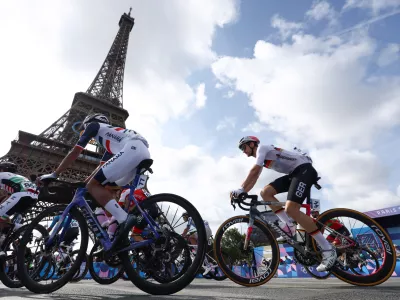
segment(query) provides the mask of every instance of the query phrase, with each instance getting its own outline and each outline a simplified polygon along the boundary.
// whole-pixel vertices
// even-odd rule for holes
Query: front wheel
[[[42,238],[39,243],[32,244],[31,239],[31,234],[34,228],[39,224],[45,224],[49,225],[57,215],[65,210],[66,205],[55,205],[43,211],[28,225],[20,242],[17,253],[17,258],[18,274],[23,285],[32,292],[41,294],[54,292],[62,287],[71,280],[78,270],[86,254],[86,250],[88,245],[88,228],[84,217],[76,207],[71,208],[68,214],[69,217],[76,221],[77,226],[81,240],[77,244],[79,248],[77,256],[73,258],[65,251],[60,246],[60,234],[65,229],[61,229],[56,235],[52,246],[46,246],[46,238]],[[57,264],[58,273],[47,281],[36,282],[35,278],[47,262],[54,258],[54,252],[59,252],[61,259]],[[34,255],[38,255],[41,259],[37,265],[33,266],[34,270],[30,272],[29,266],[26,265],[24,258],[29,251]]]
[[[136,251],[120,253],[119,256],[123,263],[125,271],[129,278],[138,288],[147,293],[154,295],[167,295],[175,293],[181,290],[191,283],[196,276],[199,269],[204,258],[207,242],[204,222],[201,216],[195,207],[187,200],[179,196],[172,194],[157,194],[146,199],[141,205],[148,213],[158,226],[157,232],[161,235],[156,240],[151,229],[146,239],[152,239],[154,242],[148,246],[136,249]],[[183,212],[187,212],[197,230],[197,239],[196,252],[192,260],[185,259],[189,254],[184,244],[182,245],[180,236],[185,226],[182,216]],[[141,277],[142,273],[151,274],[150,278]],[[179,267],[179,259],[183,260],[186,263]],[[134,258],[134,264],[130,258],[130,253],[132,253]],[[155,280],[151,281],[152,276]]]
[[[251,287],[262,285],[270,280],[276,272],[278,267],[280,254],[277,242],[269,228],[258,220],[254,220],[252,229],[249,228],[249,217],[245,216],[235,216],[222,223],[218,229],[214,241],[214,254],[219,266],[229,279],[241,285]],[[246,232],[248,232],[249,239],[248,247],[244,250],[244,243],[246,236]],[[266,260],[270,261],[267,265],[263,263]]]

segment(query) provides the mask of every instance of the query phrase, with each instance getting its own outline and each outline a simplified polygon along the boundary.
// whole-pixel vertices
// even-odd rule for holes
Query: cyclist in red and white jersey
[[[12,224],[9,217],[16,213],[23,213],[32,207],[36,202],[38,198],[37,186],[27,178],[17,174],[17,166],[11,162],[1,162],[0,165],[0,218],[0,236],[11,228]],[[21,225],[16,223],[14,229],[18,229]],[[0,252],[0,256],[4,256],[5,252]],[[0,245],[1,247],[2,241],[1,240]]]
[[[101,113],[96,113],[85,118],[83,122],[84,131],[74,148],[70,152],[64,159],[53,173],[42,176],[40,180],[51,178],[56,178],[72,164],[79,156],[91,139],[94,139],[106,150],[100,164],[85,181],[87,184],[87,189],[100,205],[113,215],[119,224],[123,228],[128,215],[118,204],[112,192],[104,187],[107,186],[122,186],[128,184],[134,179],[136,172],[136,168],[141,161],[150,158],[150,154],[148,149],[149,145],[145,138],[135,131],[119,127],[111,126],[107,117]]]
[[[316,182],[318,175],[317,171],[313,167],[311,158],[303,154],[289,151],[277,147],[266,145],[261,145],[259,138],[252,136],[247,136],[240,139],[238,147],[249,157],[251,156],[256,158],[256,162],[240,188],[231,192],[231,197],[237,197],[244,192],[248,193],[255,185],[262,171],[263,167],[274,170],[285,175],[266,185],[261,192],[261,196],[264,201],[279,201],[274,196],[280,193],[288,192],[286,206],[283,208],[276,206],[270,206],[275,213],[285,225],[282,230],[293,236],[296,231],[296,227],[288,216],[289,216],[304,228],[316,241],[322,250],[322,262],[316,269],[321,272],[330,269],[335,263],[337,256],[335,248],[326,240],[314,222],[313,219],[300,211],[301,205],[305,199],[314,183]],[[277,241],[284,241],[285,237],[280,237]]]

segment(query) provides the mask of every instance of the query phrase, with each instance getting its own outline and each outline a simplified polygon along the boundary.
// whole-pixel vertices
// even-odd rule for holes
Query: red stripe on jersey
[[[265,160],[264,165],[264,167],[269,168],[271,165],[273,161],[271,160]]]
[[[110,140],[106,140],[105,146],[107,151],[111,153],[112,153],[111,149],[110,148]]]
[[[116,131],[120,131],[125,129],[124,128],[115,128]]]

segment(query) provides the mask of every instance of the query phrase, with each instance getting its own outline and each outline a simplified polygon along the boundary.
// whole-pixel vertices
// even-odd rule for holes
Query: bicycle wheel
[[[17,249],[19,240],[23,235],[27,225],[23,226],[14,232],[3,242],[2,247],[6,254],[6,257],[2,260],[1,264],[0,279],[2,283],[6,286],[10,288],[18,288],[23,286],[18,277],[17,270]],[[34,229],[38,235],[45,236],[49,235],[47,231],[42,225],[38,224]],[[26,264],[31,257],[31,253],[28,253],[24,260]]]
[[[248,229],[249,217],[245,216],[235,216],[222,223],[218,229],[214,241],[214,254],[219,266],[229,279],[238,284],[245,286],[252,287],[261,285],[269,281],[277,271],[280,257],[279,247],[276,240],[268,227],[256,219],[254,222],[253,229],[250,238],[249,246],[247,250],[243,250],[243,243]],[[254,259],[259,270],[257,277],[252,277],[249,265]],[[261,267],[264,258],[272,259],[268,267]],[[224,256],[224,253],[227,253],[228,257]],[[231,264],[233,260],[236,264]]]
[[[206,233],[203,220],[196,208],[187,200],[179,196],[172,194],[157,194],[149,197],[141,204],[142,208],[149,211],[155,208],[156,215],[153,218],[159,226],[160,238],[156,240],[149,246],[133,250],[135,264],[132,264],[129,252],[120,253],[119,256],[123,263],[125,271],[129,278],[138,288],[147,293],[155,295],[167,295],[175,293],[181,290],[191,283],[195,277],[199,269],[204,258],[206,246]],[[180,245],[180,239],[176,238],[178,234],[173,234],[177,230],[183,231],[183,222],[181,216],[184,210],[187,212],[191,218],[197,230],[197,250],[194,260],[190,260],[191,264],[181,276],[173,276],[177,273],[180,274],[180,270],[176,268],[175,260],[179,257],[184,250]],[[142,272],[146,273],[149,272],[152,277],[157,277],[157,280],[152,282],[141,276]],[[166,278],[165,282],[160,282],[160,277]],[[169,204],[165,204],[162,202],[169,202]],[[172,274],[172,281],[169,280]]]
[[[363,275],[347,272],[339,263],[339,256],[337,262],[331,271],[336,277],[348,283],[360,286],[374,286],[385,282],[393,273],[396,263],[395,249],[391,240],[387,232],[374,220],[366,215],[354,210],[341,208],[327,210],[317,218],[317,223],[322,232],[326,235],[327,233],[331,235],[335,234],[328,226],[323,226],[333,219],[342,221],[342,223],[347,225],[347,222],[343,222],[342,218],[352,218],[356,220],[349,222],[349,226],[353,225],[358,227],[351,230],[350,235],[347,237],[342,235],[336,234],[338,240],[344,241],[337,247],[337,251],[345,254],[349,254],[349,258],[353,260],[362,251],[364,241],[372,240],[375,247],[384,253],[380,265],[370,273]],[[318,247],[314,239],[311,240],[315,251],[318,251]]]
[[[57,277],[53,276],[50,283],[37,282],[32,278],[28,269],[24,262],[24,258],[30,246],[30,238],[33,228],[40,223],[45,223],[50,221],[60,212],[64,211],[67,205],[55,205],[41,212],[28,226],[22,238],[18,249],[17,256],[18,274],[23,285],[32,292],[37,293],[50,293],[59,289],[70,281],[76,273],[85,255],[88,244],[88,228],[84,217],[76,207],[72,208],[67,215],[77,222],[81,239],[79,246],[79,251],[75,261],[71,260],[67,255],[62,262],[63,270],[57,274]],[[43,258],[51,257],[53,252],[58,251],[60,241],[55,239],[55,244],[47,247],[45,244],[46,239],[41,239],[42,244],[38,252],[43,254]],[[34,267],[41,269],[45,263],[45,259],[42,259],[42,263]],[[56,234],[58,236],[62,231]],[[67,270],[68,265],[71,267]]]
[[[96,241],[89,255],[88,260],[88,266],[89,272],[93,280],[100,284],[105,285],[111,284],[120,279],[124,271],[121,261],[119,265],[114,262],[112,264],[116,270],[113,270],[113,273],[110,274],[110,267],[113,268],[113,267],[107,264],[104,260],[101,252],[98,257],[93,254],[99,249],[101,245],[99,241]],[[95,261],[97,263],[101,263],[100,270],[102,269],[102,265],[104,268],[108,272],[96,272],[94,265]]]

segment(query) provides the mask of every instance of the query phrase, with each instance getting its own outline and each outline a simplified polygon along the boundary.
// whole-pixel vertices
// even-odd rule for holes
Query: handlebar
[[[234,208],[235,209],[236,208],[235,204],[239,204],[238,205],[242,210],[246,211],[250,211],[250,210],[252,206],[264,205],[267,204],[263,201],[258,201],[258,195],[250,195],[246,193],[242,193],[237,197],[239,198],[232,198],[231,200],[231,204]],[[244,202],[246,199],[250,199],[251,200],[250,203]],[[244,206],[248,206],[249,208],[244,207]]]

